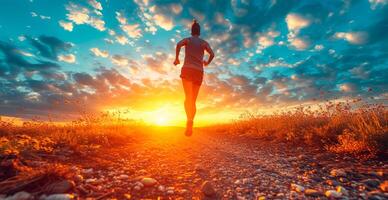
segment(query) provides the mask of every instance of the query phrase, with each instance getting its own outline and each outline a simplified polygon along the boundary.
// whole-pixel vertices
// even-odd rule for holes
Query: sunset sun
[[[156,125],[160,126],[164,126],[168,125],[168,121],[165,117],[161,116],[157,116],[154,122]]]

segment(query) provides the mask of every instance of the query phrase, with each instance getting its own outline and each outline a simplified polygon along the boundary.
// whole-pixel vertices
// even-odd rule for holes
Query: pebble
[[[184,189],[182,189],[178,192],[181,194],[185,194],[188,193],[188,190]]]
[[[342,169],[334,169],[330,171],[330,175],[334,177],[345,177],[346,175],[346,171]]]
[[[75,187],[75,183],[72,181],[67,180],[63,180],[63,181],[56,182],[50,185],[49,184],[50,189],[50,193],[54,194],[58,194],[65,193],[69,191]]]
[[[337,186],[336,188],[337,192],[344,196],[348,196],[349,194],[349,193],[345,188],[341,186]]]
[[[305,192],[304,192],[306,196],[317,197],[322,195],[322,193],[314,189],[306,189]]]
[[[248,178],[244,178],[243,180],[242,178],[242,183],[245,184],[250,183],[250,179]]]
[[[70,200],[75,199],[74,195],[68,194],[53,194],[51,195],[50,195],[46,197],[40,198],[43,200]]]
[[[284,193],[279,193],[275,196],[278,197],[284,197],[285,196]]]
[[[340,183],[335,180],[328,179],[330,180],[326,180],[326,183],[331,186],[338,186],[339,184]]]
[[[295,161],[297,161],[297,157],[290,157],[286,159],[286,160],[290,162]]]
[[[167,190],[166,193],[168,195],[173,195],[174,194],[174,190]]]
[[[379,186],[382,191],[384,192],[388,192],[388,180],[384,181],[384,182],[379,185],[381,186]]]
[[[91,168],[87,169],[83,169],[82,172],[82,173],[87,174],[92,174],[94,170]]]
[[[141,187],[142,189],[144,186],[144,184],[142,182],[138,181],[137,182],[136,181],[134,185],[137,185]]]
[[[133,189],[137,191],[139,191],[143,188],[141,186],[137,185],[135,185]]]
[[[290,194],[290,198],[293,199],[297,199],[298,195],[299,194],[295,191],[291,191]]]
[[[381,182],[377,179],[364,179],[366,180],[362,180],[361,182],[370,187],[375,188],[379,187],[380,183]]]
[[[74,176],[74,181],[78,183],[80,183],[84,181],[84,177],[82,175],[78,174]]]
[[[297,192],[301,192],[299,193],[304,192],[305,188],[304,187],[297,184],[292,183],[291,185],[291,189]]]
[[[129,177],[129,176],[125,174],[122,174],[120,175],[116,178],[123,180],[130,178]]]
[[[6,200],[29,200],[33,199],[33,197],[30,193],[23,191],[19,191],[21,192],[18,192],[13,195],[6,198]]]
[[[97,179],[95,178],[88,178],[90,179],[86,179],[85,182],[88,183],[96,183],[97,181]]]
[[[153,186],[157,184],[157,180],[152,178],[146,177],[142,179],[141,178],[141,182],[144,186],[149,187]]]
[[[131,194],[127,193],[123,195],[125,196],[124,197],[127,199],[131,199],[132,198]]]
[[[215,190],[212,185],[209,181],[205,181],[202,185],[201,187],[201,191],[203,192],[205,196],[214,196],[216,192],[215,191]]]
[[[342,194],[334,190],[329,190],[325,192],[325,196],[329,198],[341,198],[342,195],[340,195]]]
[[[161,185],[158,186],[158,191],[163,192],[165,192],[166,189],[165,186]]]
[[[368,200],[385,200],[387,199],[376,195],[372,196],[370,196],[369,195]]]
[[[386,200],[387,198],[382,197],[382,194],[376,193],[369,193],[368,196],[368,200]]]
[[[303,155],[299,155],[298,158],[298,159],[303,160],[305,160],[309,158],[308,156],[301,154]]]

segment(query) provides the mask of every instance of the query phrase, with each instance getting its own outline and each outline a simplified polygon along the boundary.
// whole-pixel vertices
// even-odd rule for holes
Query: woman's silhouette
[[[192,134],[193,121],[196,113],[196,101],[199,90],[202,83],[203,77],[203,66],[206,66],[211,63],[212,59],[214,58],[214,54],[209,44],[203,39],[199,38],[200,34],[200,26],[195,19],[191,28],[191,37],[185,38],[179,42],[176,47],[176,59],[175,57],[174,65],[180,64],[179,55],[181,47],[185,46],[185,56],[184,63],[181,70],[181,74],[182,82],[185,94],[185,100],[184,105],[187,117],[186,130],[185,132],[186,136],[191,136]],[[204,55],[204,51],[208,52],[210,56],[207,61],[203,60]]]

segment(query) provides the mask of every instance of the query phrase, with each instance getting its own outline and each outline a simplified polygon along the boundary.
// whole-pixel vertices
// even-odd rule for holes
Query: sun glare
[[[164,126],[168,125],[167,120],[167,119],[163,117],[159,117],[157,118],[156,118],[154,123],[159,126]]]

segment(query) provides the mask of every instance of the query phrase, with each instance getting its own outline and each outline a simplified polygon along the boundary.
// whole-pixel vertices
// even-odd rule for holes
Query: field
[[[30,198],[61,193],[63,199],[90,198],[100,199],[179,198],[213,198],[225,199],[241,197],[254,198],[262,197],[273,198],[328,198],[336,195],[353,199],[371,197],[382,198],[387,197],[388,111],[384,105],[368,104],[358,100],[344,102],[328,102],[315,107],[300,107],[290,111],[276,113],[272,115],[244,114],[233,122],[226,124],[197,128],[192,138],[184,138],[182,129],[177,127],[159,127],[147,126],[139,122],[120,118],[115,115],[83,115],[79,120],[64,124],[36,120],[17,124],[8,120],[0,120],[0,193],[4,196],[26,195]],[[277,182],[274,186],[271,181]]]

